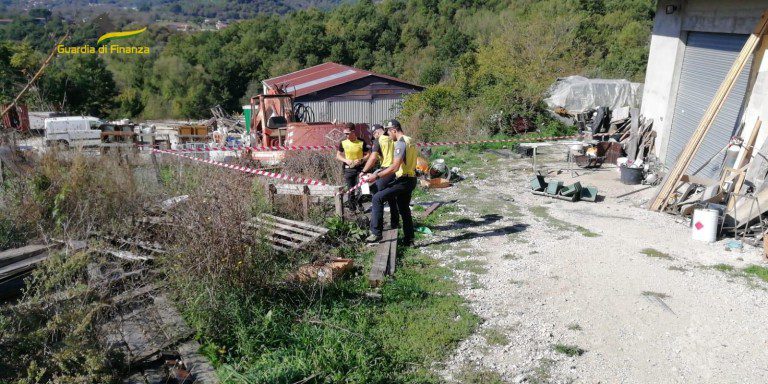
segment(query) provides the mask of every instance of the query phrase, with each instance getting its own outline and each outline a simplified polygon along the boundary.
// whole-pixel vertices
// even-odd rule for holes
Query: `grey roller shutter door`
[[[700,121],[747,39],[749,35],[724,34],[689,32],[687,41],[680,76],[669,141],[665,158],[666,165],[672,168]],[[740,116],[744,97],[746,92],[751,64],[749,60],[704,139],[688,170],[690,172],[696,170],[721,150],[735,133]],[[709,178],[718,178],[721,171],[724,154],[720,154],[697,174]]]

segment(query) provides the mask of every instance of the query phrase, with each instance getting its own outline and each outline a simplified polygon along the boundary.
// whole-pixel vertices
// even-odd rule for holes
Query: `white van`
[[[48,146],[76,147],[93,146],[99,146],[101,142],[101,132],[98,128],[103,122],[99,119],[95,117],[85,116],[68,116],[66,117],[60,117],[46,118],[44,123],[45,131],[45,144]]]

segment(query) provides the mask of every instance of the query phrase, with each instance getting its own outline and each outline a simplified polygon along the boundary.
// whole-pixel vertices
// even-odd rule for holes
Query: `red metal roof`
[[[421,86],[393,77],[360,69],[331,62],[325,63],[280,76],[269,79],[263,81],[263,84],[272,89],[276,86],[280,86],[295,97],[301,96],[370,76],[374,76],[421,88]]]

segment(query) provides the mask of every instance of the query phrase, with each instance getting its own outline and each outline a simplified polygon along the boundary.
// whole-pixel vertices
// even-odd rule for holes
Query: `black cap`
[[[379,129],[384,129],[384,127],[380,124],[373,124],[371,127],[371,131],[375,131]]]
[[[386,124],[386,127],[387,129],[392,128],[394,128],[398,130],[398,131],[402,130],[400,122],[398,120],[392,119],[393,120],[389,120]]]

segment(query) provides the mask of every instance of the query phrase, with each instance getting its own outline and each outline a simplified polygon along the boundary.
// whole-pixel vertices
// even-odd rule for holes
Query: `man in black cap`
[[[377,160],[381,169],[385,169],[391,165],[393,161],[395,143],[389,136],[387,131],[381,124],[373,124],[372,129],[374,138],[372,150],[368,160],[361,173],[367,178],[367,173],[377,168]],[[390,224],[391,228],[399,228],[399,215],[396,198],[392,196],[386,201],[390,209]],[[377,192],[385,189],[395,178],[395,173],[388,176],[377,178],[371,188],[371,193],[374,197]]]
[[[370,226],[371,234],[365,241],[370,242],[377,242],[381,240],[382,236],[383,216],[383,204],[393,196],[396,200],[398,210],[402,218],[404,235],[403,244],[407,246],[412,245],[414,238],[414,231],[410,205],[412,193],[418,183],[415,175],[417,152],[414,141],[409,137],[405,135],[400,124],[397,120],[390,120],[385,127],[391,139],[395,141],[393,163],[385,169],[377,171],[368,177],[368,181],[375,181],[380,178],[387,177],[392,174],[396,175],[395,179],[387,185],[385,189],[379,191],[373,196],[372,203],[371,225]]]
[[[353,123],[346,124],[343,132],[346,136],[346,139],[340,142],[336,154],[336,159],[343,163],[343,169],[345,184],[348,189],[354,187],[358,182],[360,174],[370,154],[369,146],[357,137]],[[359,202],[359,189],[350,194],[348,205],[351,210],[356,209]]]

